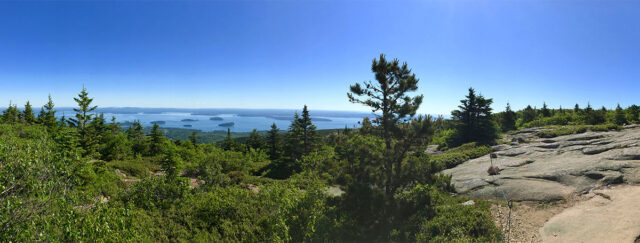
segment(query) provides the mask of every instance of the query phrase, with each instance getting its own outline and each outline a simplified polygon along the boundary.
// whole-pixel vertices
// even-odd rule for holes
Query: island
[[[235,123],[233,122],[225,122],[227,123],[222,123],[217,126],[227,127],[231,127],[235,125]]]
[[[190,122],[199,121],[196,119],[190,119],[186,118],[188,119],[183,119],[180,121],[185,122]]]
[[[166,124],[166,121],[152,121],[149,123],[154,124],[162,125]]]
[[[192,127],[192,125],[190,124],[187,124],[183,125],[183,127]]]
[[[212,117],[208,120],[217,121],[221,121],[224,119],[220,117]]]

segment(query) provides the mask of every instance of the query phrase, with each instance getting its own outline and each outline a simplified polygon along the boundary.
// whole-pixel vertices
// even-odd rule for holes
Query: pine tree
[[[198,141],[197,135],[198,134],[194,131],[193,130],[189,137],[189,142],[190,140],[191,144],[195,146],[196,145]]]
[[[543,117],[550,117],[551,115],[551,113],[546,104],[546,102],[543,102],[543,106],[541,110],[541,113]]]
[[[164,140],[163,133],[158,124],[154,124],[151,131],[150,135],[151,139],[150,148],[150,154],[153,155],[159,155],[159,154],[163,153],[164,145]]]
[[[69,125],[75,128],[79,131],[81,138],[85,132],[87,125],[93,118],[93,114],[89,113],[95,110],[98,106],[91,106],[93,99],[88,97],[88,93],[83,85],[83,90],[79,93],[77,98],[74,98],[79,107],[73,109],[76,113],[75,118],[69,118]]]
[[[299,116],[296,112],[294,115],[294,119],[291,124],[287,136],[287,154],[291,161],[294,162],[304,156],[316,150],[318,138],[315,125],[313,125],[306,105],[305,105],[302,112],[302,116]]]
[[[231,135],[230,128],[228,128],[226,138],[220,143],[220,147],[225,150],[233,150],[236,146],[234,140],[233,140]]]
[[[624,110],[621,107],[619,103],[618,104],[615,110],[615,124],[619,125],[623,125],[627,123]]]
[[[28,124],[34,124],[36,121],[33,111],[32,107],[29,101],[27,101],[25,105],[25,107],[20,116],[23,123]]]
[[[506,109],[504,113],[502,115],[500,121],[502,130],[505,131],[513,130],[517,127],[515,127],[516,123],[516,112],[512,111],[509,103],[507,103]]]
[[[11,101],[7,109],[3,111],[3,115],[2,115],[4,123],[10,124],[14,124],[19,122],[20,120],[20,113],[16,105],[11,104]]]
[[[122,129],[121,128],[120,123],[117,122],[115,116],[113,116],[112,115],[111,122],[108,127],[112,134],[116,134],[120,133]]]
[[[350,102],[362,104],[371,108],[372,112],[381,112],[381,115],[376,115],[376,123],[382,127],[381,132],[385,144],[383,165],[379,167],[385,178],[378,182],[384,189],[384,194],[390,198],[394,195],[396,190],[402,186],[403,174],[402,162],[406,156],[406,151],[410,149],[409,145],[414,139],[418,139],[427,134],[430,128],[428,122],[419,123],[425,125],[409,135],[404,133],[402,129],[415,115],[423,99],[423,95],[410,96],[406,93],[417,91],[419,80],[405,62],[401,66],[398,58],[388,62],[382,53],[378,60],[373,59],[371,69],[375,76],[376,82],[367,81],[350,86],[350,91],[347,95]],[[364,96],[364,99],[358,98]],[[394,142],[399,140],[403,142]]]
[[[459,106],[459,110],[453,110],[452,115],[453,119],[459,122],[458,129],[460,133],[462,143],[472,142],[489,143],[493,141],[497,136],[497,131],[491,120],[492,118],[492,108],[490,107],[493,101],[492,99],[486,99],[481,95],[476,95],[474,88],[469,88],[469,92],[465,99],[464,99],[459,102],[463,103]]]
[[[127,131],[127,136],[132,143],[132,147],[134,154],[140,155],[145,154],[146,149],[147,147],[145,142],[143,128],[139,121],[140,120],[135,120],[132,125],[131,125]]]
[[[578,104],[576,103],[574,107],[573,113],[574,112],[575,113],[579,113],[581,110]]]
[[[282,138],[280,137],[279,130],[274,122],[271,127],[271,128],[267,134],[266,140],[267,152],[271,161],[275,161],[280,159],[281,158],[282,150]]]
[[[534,109],[529,105],[523,110],[522,117],[522,121],[523,123],[527,123],[532,121],[536,119],[537,115]]]
[[[52,100],[51,95],[48,96],[48,101],[43,107],[41,111],[41,115],[44,110],[44,115],[42,119],[41,120],[42,124],[51,129],[56,128],[57,126],[57,122],[55,116],[56,111],[54,109],[54,104]]]
[[[91,135],[88,131],[88,126],[93,119],[94,114],[89,113],[95,110],[98,106],[91,106],[93,99],[88,97],[88,93],[83,85],[82,91],[78,95],[78,97],[74,99],[78,105],[78,108],[74,108],[75,113],[76,111],[75,117],[69,118],[68,121],[69,125],[74,128],[77,129],[79,137],[81,147],[85,150],[84,154],[88,155],[92,152],[92,148],[90,148],[93,144],[94,139],[90,137]]]
[[[629,123],[638,123],[640,120],[640,106],[635,105],[631,105],[631,106],[627,108],[627,113],[628,119],[627,119]]]
[[[264,141],[262,137],[257,131],[258,130],[254,129],[253,130],[248,139],[246,143],[248,146],[254,149],[260,149],[264,148]]]

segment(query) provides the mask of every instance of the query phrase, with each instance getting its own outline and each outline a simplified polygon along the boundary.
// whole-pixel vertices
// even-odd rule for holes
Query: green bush
[[[150,174],[150,169],[151,165],[147,162],[140,160],[127,160],[123,161],[114,161],[108,162],[108,165],[114,169],[118,169],[124,173],[129,176],[133,176],[139,178],[147,178]]]
[[[480,157],[487,154],[491,152],[491,147],[485,145],[479,146],[474,142],[472,143],[468,143],[455,148],[450,149],[441,154],[437,154],[430,157],[431,162],[436,163],[441,165],[445,168],[452,168],[468,160]]]

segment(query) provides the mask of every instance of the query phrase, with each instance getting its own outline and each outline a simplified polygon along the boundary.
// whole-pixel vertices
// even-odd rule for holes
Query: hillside
[[[567,128],[537,128],[525,129],[503,136],[503,143],[492,147],[498,157],[492,160],[501,170],[498,175],[490,176],[486,171],[492,162],[489,155],[467,161],[453,168],[443,171],[452,176],[452,181],[458,193],[478,198],[517,201],[513,214],[512,230],[525,237],[520,240],[578,242],[590,239],[621,239],[616,242],[631,242],[640,235],[638,225],[635,200],[640,196],[640,187],[634,186],[640,183],[640,126],[630,125],[617,130],[595,132],[588,129],[577,129],[578,133],[547,138]],[[502,217],[503,221],[506,207],[502,207]]]

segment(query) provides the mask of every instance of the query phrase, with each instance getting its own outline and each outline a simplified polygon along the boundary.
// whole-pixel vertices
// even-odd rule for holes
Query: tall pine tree
[[[403,173],[402,162],[406,156],[412,141],[427,134],[430,123],[421,122],[425,126],[408,135],[403,133],[402,129],[416,113],[423,99],[423,95],[411,96],[407,93],[417,91],[419,80],[405,62],[401,64],[398,59],[388,61],[382,53],[379,58],[372,61],[371,69],[374,74],[376,82],[367,81],[350,85],[350,91],[347,95],[350,102],[362,104],[371,108],[372,112],[380,112],[381,114],[376,114],[376,122],[380,127],[385,146],[383,154],[384,160],[379,168],[385,177],[376,183],[384,188],[384,194],[387,198],[391,199],[398,188],[402,187]]]
[[[492,108],[490,107],[493,101],[492,99],[486,99],[481,95],[477,95],[473,88],[469,88],[469,92],[465,99],[461,100],[461,105],[459,106],[459,110],[453,110],[452,115],[453,119],[459,122],[458,128],[461,138],[462,143],[474,142],[489,143],[493,141],[497,136],[497,131],[491,119],[492,117]]]
[[[277,127],[275,123],[273,123],[271,127],[271,128],[267,134],[266,139],[267,154],[268,154],[271,161],[276,161],[280,159],[281,158],[282,150],[282,139],[279,133],[279,129]]]
[[[34,124],[36,121],[36,119],[34,115],[32,107],[29,101],[27,101],[24,109],[22,112],[21,117],[22,122],[26,124]]]
[[[505,111],[500,118],[500,124],[503,131],[507,131],[514,130],[516,127],[516,114],[511,108],[509,103],[507,103],[506,109]]]

